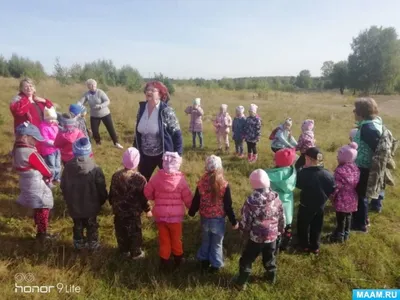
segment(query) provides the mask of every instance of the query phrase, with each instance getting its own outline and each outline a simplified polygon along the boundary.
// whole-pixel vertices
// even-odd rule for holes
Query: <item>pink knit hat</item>
[[[308,119],[304,121],[302,125],[302,129],[303,133],[305,131],[312,131],[314,128],[314,120]]]
[[[139,151],[135,148],[134,147],[130,147],[124,152],[122,161],[123,165],[126,169],[136,169],[138,166],[140,159],[140,155]]]
[[[165,172],[170,173],[175,173],[179,172],[180,167],[182,163],[182,159],[177,152],[165,152],[164,156],[163,157],[163,168]]]
[[[338,162],[343,164],[344,163],[351,163],[355,161],[357,157],[358,151],[357,153],[358,144],[353,142],[348,145],[344,146],[338,150]]]
[[[265,189],[270,187],[270,180],[268,175],[264,170],[260,169],[256,169],[256,170],[252,172],[249,178],[250,182],[251,185],[253,189]]]

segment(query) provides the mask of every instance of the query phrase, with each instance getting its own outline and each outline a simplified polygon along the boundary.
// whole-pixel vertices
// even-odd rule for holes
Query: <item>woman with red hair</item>
[[[168,88],[162,83],[158,81],[152,81],[147,83],[144,89],[146,100],[139,103],[139,110],[137,116],[136,128],[133,146],[139,150],[140,154],[140,161],[138,170],[148,181],[157,166],[162,170],[162,157],[165,152],[177,152],[181,157],[183,148],[182,144],[182,135],[179,123],[174,111],[168,104],[169,98]]]

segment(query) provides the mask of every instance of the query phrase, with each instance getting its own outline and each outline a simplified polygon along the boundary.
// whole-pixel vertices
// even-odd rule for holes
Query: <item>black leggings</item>
[[[252,142],[246,142],[247,144],[248,154],[257,154],[257,144]]]
[[[91,117],[90,119],[90,123],[93,136],[94,140],[99,144],[101,142],[101,138],[99,132],[100,123],[103,122],[114,144],[118,143],[118,138],[115,130],[114,127],[112,119],[111,114],[109,114],[101,118]]]

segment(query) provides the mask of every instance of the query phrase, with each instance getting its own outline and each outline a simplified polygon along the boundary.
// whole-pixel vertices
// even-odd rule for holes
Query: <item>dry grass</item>
[[[254,266],[253,281],[248,291],[238,294],[230,289],[230,281],[236,272],[243,242],[239,234],[228,229],[225,238],[226,266],[219,276],[200,275],[194,262],[190,261],[178,272],[167,276],[160,275],[157,271],[157,239],[155,227],[150,221],[144,220],[143,228],[147,258],[140,262],[123,261],[115,253],[116,242],[113,231],[112,215],[108,203],[100,215],[100,235],[103,248],[101,252],[92,256],[76,255],[72,247],[72,223],[66,212],[59,190],[55,191],[55,206],[51,220],[51,230],[61,234],[60,242],[44,251],[34,249],[34,228],[28,212],[22,210],[14,203],[18,194],[17,177],[10,171],[10,161],[7,155],[13,145],[12,118],[8,109],[9,101],[17,89],[18,81],[11,79],[0,79],[1,103],[0,115],[4,122],[1,126],[0,135],[2,142],[0,146],[0,235],[1,239],[0,256],[0,288],[4,299],[111,299],[226,299],[349,299],[353,288],[398,288],[400,284],[400,205],[399,201],[400,187],[389,188],[383,212],[379,215],[371,215],[372,226],[369,234],[363,235],[354,233],[347,245],[323,245],[321,255],[314,257],[283,253],[278,260],[278,283],[273,287],[263,284],[261,279],[262,267],[259,261]],[[353,97],[330,94],[297,94],[269,92],[254,101],[260,108],[259,112],[263,120],[263,137],[260,143],[260,160],[253,167],[228,155],[223,155],[223,162],[233,191],[235,212],[237,213],[250,189],[247,178],[252,169],[271,167],[272,159],[268,137],[272,129],[287,116],[294,118],[294,135],[299,135],[302,119],[313,118],[316,122],[316,139],[326,156],[326,167],[333,171],[336,165],[335,159],[337,149],[343,144],[348,142],[348,132],[353,127],[352,106]],[[227,103],[232,114],[237,105],[249,105],[252,101],[252,93],[200,89],[184,87],[178,88],[171,103],[176,110],[183,128],[185,149],[183,169],[193,190],[197,181],[202,174],[204,157],[213,152],[216,146],[211,120],[221,103]],[[112,88],[108,93],[112,102],[111,108],[118,133],[124,146],[131,145],[138,103],[143,98],[143,94],[131,94],[122,89]],[[54,285],[59,282],[69,285],[78,285],[81,289],[79,295],[53,292],[44,296],[14,294],[14,275],[18,272],[35,274],[35,285]],[[184,108],[197,96],[201,96],[205,114],[205,151],[191,151],[191,138],[187,129],[188,117],[183,114]],[[61,106],[61,110],[66,110],[69,104],[76,101],[84,91],[84,85],[61,87],[55,82],[48,80],[37,87],[39,94],[48,97]],[[112,173],[119,168],[122,153],[112,147],[110,140],[102,127],[103,145],[94,149],[97,162],[103,169],[109,182]],[[200,229],[198,216],[194,219],[185,218],[183,239],[186,257],[193,258],[200,243]],[[395,135],[400,137],[400,121],[383,113],[382,116]],[[329,203],[323,231],[328,234],[334,225],[334,215]],[[388,99],[378,99],[378,103],[385,103]]]

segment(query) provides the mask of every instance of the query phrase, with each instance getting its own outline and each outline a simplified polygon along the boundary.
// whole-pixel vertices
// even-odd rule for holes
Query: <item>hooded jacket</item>
[[[69,161],[74,158],[74,155],[72,149],[73,143],[77,140],[86,136],[77,128],[75,128],[71,130],[60,130],[56,138],[54,143],[54,147],[59,148],[61,153],[61,160],[65,163]]]
[[[241,211],[242,219],[240,222],[240,228],[244,231],[249,232],[250,240],[256,243],[270,243],[275,241],[279,235],[283,233],[285,225],[285,219],[282,204],[277,193],[270,190],[262,193],[256,190],[250,195],[244,204]]]
[[[92,159],[88,157],[75,157],[65,165],[65,168],[63,172],[60,187],[70,215],[73,218],[88,218],[97,216],[102,206],[108,198],[105,179],[102,169],[96,165]]]
[[[356,190],[360,177],[360,171],[357,166],[353,163],[345,163],[337,167],[334,173],[336,188],[333,197],[333,204],[337,212],[341,212],[350,213],[357,211],[358,205],[358,196]]]

